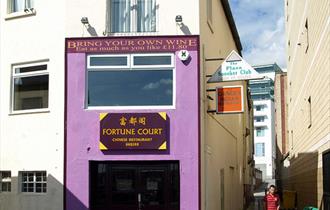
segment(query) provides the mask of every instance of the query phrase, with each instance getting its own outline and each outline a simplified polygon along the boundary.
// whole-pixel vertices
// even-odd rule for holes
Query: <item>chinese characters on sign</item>
[[[167,150],[168,132],[168,119],[166,113],[163,112],[159,113],[100,113],[100,150],[124,150],[128,149],[149,150]]]
[[[217,96],[217,105],[216,109],[217,113],[237,113],[244,112],[243,90],[243,86],[225,86],[223,87],[219,87],[216,92]]]

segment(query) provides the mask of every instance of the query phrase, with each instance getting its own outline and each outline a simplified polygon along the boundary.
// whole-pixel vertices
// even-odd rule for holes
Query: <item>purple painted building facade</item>
[[[200,209],[199,134],[199,36],[161,36],[157,37],[138,37],[74,38],[66,39],[66,136],[65,167],[65,206],[67,210],[94,209],[117,209],[190,210]],[[127,117],[127,124],[134,114],[139,117],[145,115],[148,122],[149,113],[163,117],[168,121],[166,144],[155,149],[142,147],[137,149],[119,147],[115,149],[109,148],[100,142],[101,130],[100,120],[105,116],[111,116],[107,120],[111,122],[113,113]],[[128,92],[135,91],[129,84],[119,87],[118,94],[124,94],[124,97],[114,96],[115,87],[98,94],[99,87],[108,87],[107,81],[111,82],[111,76],[106,80],[97,74],[117,74],[121,67],[113,68],[120,65],[124,66],[122,72],[142,70],[141,74],[147,73],[146,69],[153,71],[154,67],[163,72],[155,72],[159,77],[159,81],[151,81],[154,77],[150,75],[150,82],[142,87],[144,91],[154,88],[159,90],[153,95],[162,94],[162,90],[170,95],[167,101],[162,96],[149,101],[143,105],[135,104],[134,100],[127,102],[126,97],[135,97],[139,92],[132,95]],[[145,130],[158,127],[147,123],[142,125],[141,129],[145,126]],[[115,130],[104,130],[104,134],[114,135]],[[148,57],[155,58],[155,63],[150,64]],[[138,66],[139,55],[143,60],[141,66]],[[111,99],[120,101],[119,105],[112,103]],[[116,57],[122,58],[112,63],[111,58],[117,59]],[[178,183],[178,189],[169,188]],[[162,75],[170,75],[168,79],[164,79]],[[159,100],[160,106],[152,103]],[[175,166],[170,164],[177,164],[178,168],[175,173]],[[167,84],[171,91],[165,90]],[[149,80],[149,76],[145,76],[145,80]],[[150,92],[142,92],[144,96]],[[175,197],[178,192],[178,202]],[[189,59],[183,58],[189,55]],[[95,80],[89,79],[95,76]],[[128,77],[127,83],[131,82]],[[143,64],[144,60],[149,61]],[[102,64],[104,68],[100,70]]]

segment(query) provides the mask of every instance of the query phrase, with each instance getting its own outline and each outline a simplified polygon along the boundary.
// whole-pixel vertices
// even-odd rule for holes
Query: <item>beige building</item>
[[[323,209],[329,209],[329,176],[330,125],[330,72],[329,68],[330,62],[330,4],[329,0],[308,1],[309,0],[286,0],[285,3],[287,50],[288,76],[288,132],[289,146],[288,150],[289,154],[287,164],[288,176],[282,178],[285,188],[297,191],[299,209],[305,206],[310,205]]]
[[[253,117],[253,107],[247,87],[247,82],[227,82],[207,84],[209,78],[222,63],[222,59],[226,57],[233,49],[240,53],[242,48],[232,15],[227,0],[217,1],[207,0],[209,1],[200,1],[200,31],[201,69],[203,72],[201,74],[201,127],[202,143],[201,147],[202,161],[202,189],[202,209],[205,210],[236,210],[243,209],[247,203],[244,199],[248,200],[252,188],[253,178]],[[225,114],[207,113],[211,110],[215,110],[216,106],[214,88],[227,85],[243,85],[244,89],[244,108],[245,112],[240,114]]]

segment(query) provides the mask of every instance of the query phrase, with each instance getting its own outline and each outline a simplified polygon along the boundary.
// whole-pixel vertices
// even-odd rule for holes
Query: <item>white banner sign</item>
[[[236,51],[232,51],[229,55],[220,66],[208,81],[208,83],[212,83],[226,81],[248,80],[259,79],[263,79],[264,77],[260,75],[259,74],[256,70],[243,59]]]

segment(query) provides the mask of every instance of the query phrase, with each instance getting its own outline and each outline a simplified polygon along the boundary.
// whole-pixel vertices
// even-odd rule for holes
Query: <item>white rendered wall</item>
[[[65,31],[64,22],[65,15],[64,0],[50,1],[35,0],[36,15],[8,19],[7,10],[7,0],[1,0],[0,21],[0,29],[1,33],[0,46],[1,55],[0,60],[0,84],[1,88],[0,97],[0,170],[7,170],[11,171],[12,179],[12,191],[9,193],[0,193],[0,210],[58,210],[62,209],[63,195],[63,169],[64,147],[64,38]],[[42,60],[48,60],[49,78],[49,111],[41,113],[17,114],[12,114],[10,111],[12,64],[32,62]],[[21,188],[20,181],[18,177],[20,171],[36,171],[38,170],[47,171],[48,180],[47,185],[47,193],[38,195],[21,193]]]
[[[158,30],[157,32],[139,33],[120,33],[115,35],[120,36],[127,36],[150,35],[189,35],[188,30],[191,34],[195,35],[199,34],[199,1],[195,0],[181,0],[179,1],[155,0],[158,7],[158,15],[157,26]],[[84,0],[71,0],[66,2],[66,33],[67,37],[79,37],[84,36],[86,37],[91,36],[81,22],[81,17],[87,17],[92,28],[94,28],[98,36],[104,36],[103,34],[106,30],[106,6],[107,0],[96,1]],[[177,15],[181,15],[183,19],[183,23],[186,27],[182,30],[176,25],[175,18]]]

